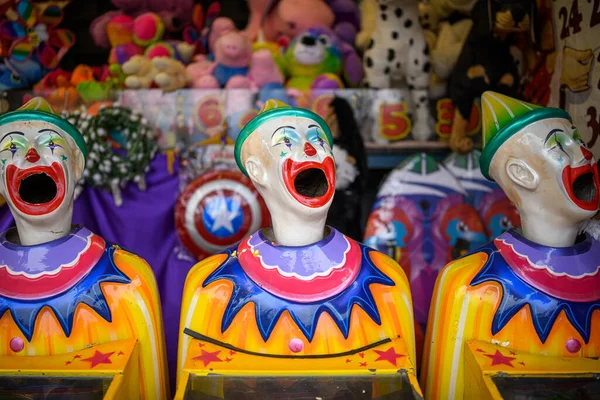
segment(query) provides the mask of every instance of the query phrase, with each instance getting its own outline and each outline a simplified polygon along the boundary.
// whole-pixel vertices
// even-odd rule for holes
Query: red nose
[[[587,149],[588,148],[582,147],[581,146],[581,150],[583,155],[586,160],[590,160],[594,157],[593,156],[592,152]]]
[[[307,156],[314,156],[317,152],[316,150],[310,143],[306,142],[304,147],[304,151]]]
[[[38,161],[40,158],[39,154],[37,152],[34,148],[30,148],[27,152],[25,157],[27,161],[31,162],[29,163],[34,163]]]

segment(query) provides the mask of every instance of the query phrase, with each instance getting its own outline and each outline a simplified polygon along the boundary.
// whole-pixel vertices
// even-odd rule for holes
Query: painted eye
[[[511,228],[512,228],[512,224],[507,216],[503,216],[500,221],[500,225],[502,229],[507,230]]]
[[[327,47],[331,44],[331,41],[329,37],[325,35],[320,35],[318,39],[320,43]]]
[[[467,232],[467,227],[465,223],[461,221],[460,223],[459,221],[457,228],[459,232],[463,233]]]
[[[55,147],[55,143],[51,140],[48,144],[48,147],[52,147],[51,148]]]
[[[21,82],[21,78],[13,73],[13,74],[10,75],[10,80],[11,78],[12,83],[17,84],[19,84]]]
[[[289,144],[290,143],[290,139],[286,137],[283,139],[283,140],[285,144]]]

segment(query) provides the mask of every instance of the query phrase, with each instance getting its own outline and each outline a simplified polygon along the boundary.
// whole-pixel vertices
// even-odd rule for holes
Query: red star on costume
[[[367,367],[367,362],[362,362],[358,364],[361,366],[359,367]]]
[[[512,361],[516,359],[516,357],[508,357],[501,354],[499,350],[496,350],[495,354],[491,355],[487,354],[484,355],[492,360],[492,362],[491,366],[498,365],[506,365],[514,368],[514,367],[511,363]]]
[[[347,362],[345,363],[349,363],[352,361],[349,359],[344,360]]]
[[[89,362],[91,363],[90,368],[94,368],[96,366],[100,364],[112,364],[110,358],[114,353],[115,352],[105,353],[101,353],[100,351],[96,350],[94,355],[91,357],[85,359],[81,359],[82,363],[84,361]]]
[[[66,360],[65,365],[69,365],[73,362],[70,361],[67,361]]]
[[[233,361],[233,359],[229,357],[226,357],[225,361],[228,362],[229,362]]]
[[[199,360],[203,362],[205,367],[209,365],[212,362],[224,362],[218,356],[218,354],[222,351],[208,352],[202,349],[202,353],[201,355],[194,358],[192,359],[195,360]]]
[[[202,348],[206,345],[205,344],[200,342],[199,345],[200,348]]]
[[[79,355],[76,355],[72,358],[75,359],[79,359],[83,356]]]
[[[365,354],[362,352],[358,354],[360,356],[358,357],[364,358]]]
[[[117,355],[120,356],[124,355],[125,353],[121,351],[119,351]]]
[[[476,352],[484,353],[485,351],[480,348],[478,348],[477,347]]]
[[[231,350],[229,351],[229,355],[234,355],[237,353],[235,351]]]
[[[513,356],[516,356],[516,353],[513,351],[509,351],[509,354]]]
[[[521,361],[522,362],[519,362],[520,365],[525,366],[525,363]]]
[[[387,351],[373,350],[378,354],[378,358],[374,361],[387,361],[391,363],[392,365],[396,366],[397,364],[397,359],[405,356],[406,355],[396,353],[394,347],[390,347]]]

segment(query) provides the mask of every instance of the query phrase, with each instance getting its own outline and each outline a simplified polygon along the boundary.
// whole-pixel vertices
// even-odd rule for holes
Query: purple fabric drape
[[[116,206],[111,194],[100,189],[86,187],[74,205],[73,223],[83,225],[106,240],[117,244],[142,257],[150,264],[155,273],[161,298],[171,386],[174,391],[176,369],[180,308],[183,287],[187,273],[196,262],[183,250],[176,234],[174,218],[174,207],[179,194],[178,183],[178,166],[176,164],[172,175],[168,173],[166,156],[159,154],[151,164],[151,169],[146,176],[147,191],[140,191],[136,184],[129,184],[123,191],[123,203],[121,207]],[[15,224],[7,206],[0,208],[0,229],[4,231]]]

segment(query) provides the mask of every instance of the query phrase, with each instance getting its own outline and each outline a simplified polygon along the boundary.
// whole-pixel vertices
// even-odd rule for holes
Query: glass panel
[[[492,377],[493,381],[505,400],[552,400],[556,399],[565,400],[600,400],[600,379],[590,378],[525,377]]]
[[[0,376],[0,400],[58,400],[67,398],[70,400],[102,400],[112,381],[113,377],[62,377],[40,376]]]
[[[405,372],[396,375],[380,376],[347,376],[299,377],[250,377],[228,376],[199,376],[191,375],[188,384],[184,398],[186,400],[210,400],[223,399],[246,400],[391,400],[412,400],[418,398],[414,393]]]

